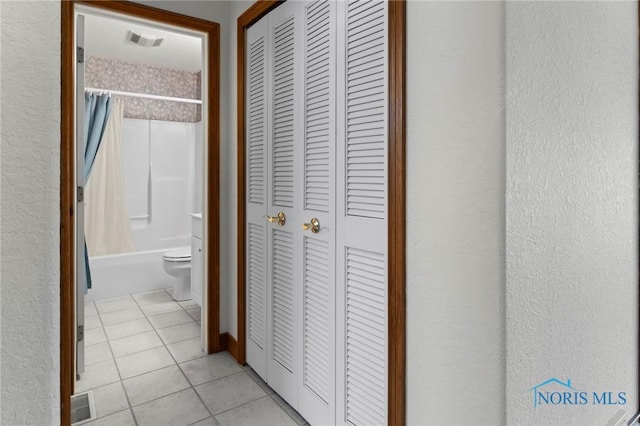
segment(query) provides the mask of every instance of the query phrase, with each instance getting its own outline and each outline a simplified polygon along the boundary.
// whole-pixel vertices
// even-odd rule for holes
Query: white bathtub
[[[85,300],[94,300],[125,295],[130,293],[134,293],[172,287],[174,278],[170,276],[163,270],[162,261],[163,253],[171,248],[164,249],[91,257],[89,261],[92,279],[92,287],[85,296]]]

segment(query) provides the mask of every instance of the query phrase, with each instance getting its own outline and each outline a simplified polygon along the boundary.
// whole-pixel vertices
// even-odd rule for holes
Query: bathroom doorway
[[[153,326],[148,334],[155,334],[163,318],[147,321],[152,313],[167,314],[153,309],[173,309],[173,305],[185,310],[179,314],[201,319],[203,349],[207,354],[224,350],[226,340],[220,338],[219,325],[219,24],[127,2],[83,1],[79,2],[62,2],[62,81],[61,180],[61,424],[71,423],[70,396],[84,387],[76,382],[77,372],[83,372],[84,344],[90,330],[84,322],[85,283],[83,245],[85,227],[82,219],[87,194],[80,164],[75,134],[82,134],[83,115],[76,113],[77,106],[82,105],[85,90],[112,97],[111,102],[127,103],[121,99],[143,99],[156,105],[131,105],[120,131],[131,143],[121,140],[121,155],[133,151],[136,159],[145,158],[144,164],[123,160],[124,178],[138,188],[127,187],[120,198],[131,198],[132,193],[144,193],[143,197],[132,202],[125,221],[130,222],[134,235],[129,239],[143,248],[134,252],[129,248],[106,249],[105,256],[88,260],[94,268],[93,281],[98,298],[111,297],[101,304],[89,304],[99,318],[105,341],[110,339],[105,318],[111,309],[129,309],[134,317],[139,309],[144,317],[137,326]],[[142,51],[172,38],[189,37],[200,40],[201,68],[176,70],[173,66],[149,63],[129,63],[123,58],[89,56],[80,37],[84,25],[103,25],[102,32],[123,25],[132,27],[121,35],[129,43],[137,43]],[[201,317],[193,304],[172,302],[171,277],[163,263],[174,267],[178,262],[162,260],[164,252],[175,247],[196,247],[196,254],[191,250],[192,260],[200,253],[203,266],[194,272],[202,274],[201,309]],[[179,85],[192,80],[195,94],[159,93],[153,86],[159,70],[166,70]],[[96,79],[95,69],[111,75],[112,83],[122,83],[127,72],[143,69],[152,78],[137,88],[109,86],[105,80]],[[117,297],[114,288],[134,274],[140,274],[134,281],[143,287],[124,292],[136,295]],[[148,260],[154,264],[154,273],[137,272],[132,265],[143,264]],[[176,229],[170,236],[150,229],[163,223]],[[185,231],[198,221],[199,212],[202,225],[192,238]],[[194,196],[178,200],[160,199],[165,194],[183,195],[188,192]],[[81,83],[87,78],[83,71],[90,66],[94,73],[91,85]],[[158,333],[165,347],[172,338],[169,332]],[[186,154],[182,167],[175,168],[180,154]],[[171,152],[163,155],[157,144],[166,145]],[[108,290],[104,288],[105,275],[112,284]],[[126,344],[122,342],[121,355],[127,352]],[[171,186],[187,184],[182,190]],[[127,69],[117,74],[118,65]],[[119,105],[121,117],[126,106]],[[145,283],[143,278],[155,275]]]

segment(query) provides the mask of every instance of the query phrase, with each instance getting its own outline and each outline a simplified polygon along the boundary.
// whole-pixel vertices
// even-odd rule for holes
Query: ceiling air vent
[[[165,38],[160,38],[153,36],[145,35],[131,31],[128,31],[127,36],[127,40],[138,45],[145,47],[155,47],[160,46],[164,39]]]

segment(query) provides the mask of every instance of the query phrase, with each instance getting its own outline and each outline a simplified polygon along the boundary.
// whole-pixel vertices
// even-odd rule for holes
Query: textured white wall
[[[504,124],[503,101],[504,79],[504,4],[500,2],[428,2],[410,1],[407,8],[408,27],[407,32],[407,143],[408,175],[407,280],[408,344],[407,423],[411,425],[496,425],[504,422],[504,274]]]
[[[59,425],[59,205],[60,77],[60,7],[59,2],[35,2],[0,2],[1,28],[0,84],[2,88],[0,177],[2,184],[0,216],[2,245],[0,255],[0,269],[2,273],[2,285],[0,297],[1,315],[0,375],[2,408],[0,422],[5,425]]]
[[[551,377],[570,381],[580,391],[627,391],[630,415],[637,410],[638,360],[638,227],[638,43],[636,2],[509,2],[507,6],[507,75],[506,96],[507,171],[506,192],[507,344],[507,420],[508,424],[605,424],[619,408],[595,406],[559,407],[540,406],[533,410],[533,397],[525,390]]]

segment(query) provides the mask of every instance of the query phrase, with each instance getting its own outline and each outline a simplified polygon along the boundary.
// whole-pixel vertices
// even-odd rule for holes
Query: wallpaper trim
[[[88,57],[85,66],[85,87],[150,94],[183,98],[196,99],[201,99],[201,72],[194,73],[167,68],[140,64],[135,64],[123,61],[96,57]],[[201,121],[201,106],[196,104],[122,96],[124,103],[124,117],[129,118],[185,122],[196,122]]]

